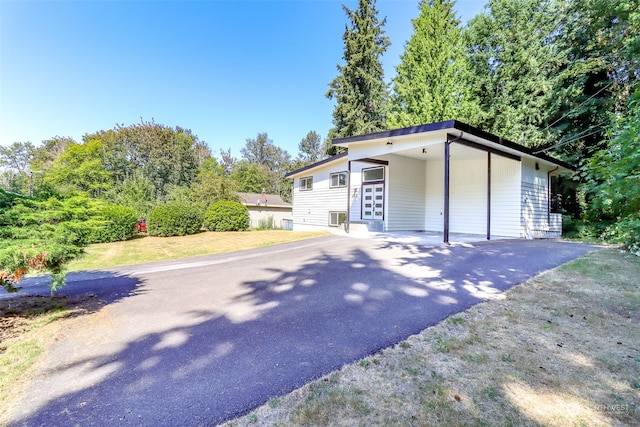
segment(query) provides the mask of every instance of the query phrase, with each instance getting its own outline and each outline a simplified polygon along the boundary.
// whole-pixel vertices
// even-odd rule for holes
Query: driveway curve
[[[594,250],[592,246],[554,241],[508,240],[468,244],[424,246],[418,244],[327,235],[316,239],[239,252],[72,275],[62,293],[91,292],[110,302],[97,313],[72,319],[63,334],[46,353],[46,360],[14,413],[12,425],[45,426],[91,425],[156,426],[183,426],[214,425],[245,413],[274,397],[291,391],[309,381],[398,342],[474,304],[494,297],[528,278]],[[41,283],[27,281],[24,292],[36,292]]]

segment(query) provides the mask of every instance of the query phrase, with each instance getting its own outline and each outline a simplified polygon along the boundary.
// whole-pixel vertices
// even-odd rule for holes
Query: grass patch
[[[233,232],[202,232],[194,235],[166,237],[158,237],[142,235],[128,241],[89,245],[85,255],[69,264],[69,271],[87,270],[157,261],[183,258],[255,248],[307,239],[329,234],[324,232],[298,232],[282,230],[267,230],[263,231]]]
[[[29,379],[33,376],[38,359],[46,347],[49,340],[54,334],[55,329],[60,326],[60,319],[90,312],[98,308],[100,304],[98,300],[88,297],[63,297],[57,296],[52,298],[44,297],[22,297],[6,301],[0,301],[0,425],[5,425],[9,420],[10,413],[16,397],[20,395]]]
[[[532,426],[640,425],[640,348],[640,290],[637,279],[640,275],[640,259],[613,249],[604,249],[540,275],[506,292],[506,298],[476,305],[468,310],[376,354],[373,364],[370,356],[278,399],[279,406],[265,405],[253,411],[264,425],[421,425],[482,426],[505,425]],[[252,421],[244,417],[228,422],[226,426],[243,426]]]

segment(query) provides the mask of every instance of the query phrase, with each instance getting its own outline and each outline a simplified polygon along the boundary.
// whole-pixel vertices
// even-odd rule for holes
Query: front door
[[[366,184],[362,186],[363,197],[362,216],[362,220],[383,220],[384,200],[384,183],[379,183],[377,184]]]

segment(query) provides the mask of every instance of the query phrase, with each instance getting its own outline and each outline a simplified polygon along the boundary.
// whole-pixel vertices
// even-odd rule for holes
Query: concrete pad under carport
[[[442,232],[428,231],[399,231],[377,232],[372,232],[361,229],[353,230],[348,233],[341,229],[331,230],[334,234],[364,239],[369,239],[393,243],[410,244],[422,246],[432,246],[444,244],[444,237]],[[450,233],[449,238],[449,245],[468,244],[487,241],[486,235],[458,233]],[[492,236],[490,240],[513,240],[518,238],[504,236]]]

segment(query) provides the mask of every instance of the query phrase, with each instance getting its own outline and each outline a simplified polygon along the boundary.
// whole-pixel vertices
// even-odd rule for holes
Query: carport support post
[[[350,203],[351,193],[351,162],[349,159],[348,163],[347,180],[347,205],[345,225],[345,232],[348,233],[350,232],[350,209],[351,201]]]
[[[491,152],[487,152],[487,240],[491,239],[490,234],[491,236]]]
[[[450,176],[450,146],[451,142],[448,135],[444,145],[444,216],[443,220],[444,224],[443,237],[444,235],[444,243],[449,243],[449,194],[450,190],[449,186]]]

